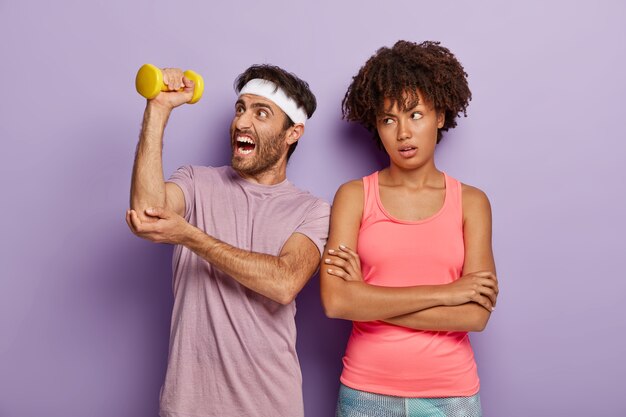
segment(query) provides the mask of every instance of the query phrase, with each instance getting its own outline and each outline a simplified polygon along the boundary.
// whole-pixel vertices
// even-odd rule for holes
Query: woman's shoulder
[[[364,182],[362,178],[358,178],[360,179],[355,179],[347,182],[341,185],[338,190],[339,193],[339,191],[351,193],[356,192],[359,190],[362,192]]]
[[[352,180],[345,183],[340,186],[337,192],[338,193],[340,192],[346,194],[354,194],[362,196],[364,192],[364,184],[370,184],[376,179],[378,175],[381,171],[374,171],[364,177]]]
[[[471,201],[476,201],[478,202],[483,201],[488,201],[488,198],[485,192],[479,188],[465,183],[461,183],[461,189],[463,196],[463,200],[467,199]]]
[[[335,203],[338,199],[340,200],[360,198],[364,195],[363,186],[363,179],[356,179],[347,182],[341,185],[338,189],[335,195]]]
[[[333,202],[333,211],[345,211],[353,213],[360,213],[363,209],[364,191],[362,179],[354,179],[356,180],[349,181],[341,185],[336,192]]]
[[[461,183],[462,198],[463,210],[466,213],[477,212],[475,211],[483,212],[485,211],[490,212],[491,208],[489,199],[484,191],[477,187],[463,183]]]

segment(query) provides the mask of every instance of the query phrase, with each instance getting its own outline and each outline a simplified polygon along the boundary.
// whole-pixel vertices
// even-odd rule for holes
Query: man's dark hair
[[[262,79],[272,82],[285,91],[287,96],[294,100],[299,106],[303,108],[309,119],[313,114],[317,105],[315,96],[311,91],[308,84],[292,73],[290,73],[277,66],[265,64],[251,66],[236,78],[234,85],[237,93],[252,79]],[[283,128],[284,131],[295,124],[290,117],[286,115],[286,121]],[[287,158],[288,160],[297,146],[298,140],[289,147]]]
[[[376,128],[376,118],[383,110],[383,103],[386,98],[391,101],[392,106],[397,103],[401,110],[406,111],[408,105],[415,105],[417,98],[416,92],[420,91],[425,101],[432,103],[435,109],[445,113],[445,121],[443,127],[437,132],[437,144],[441,140],[443,132],[457,125],[456,118],[460,113],[466,114],[466,109],[471,99],[471,93],[467,81],[467,75],[463,67],[453,54],[438,42],[427,41],[420,44],[408,41],[400,40],[392,48],[384,47],[379,49],[365,64],[353,79],[342,102],[343,118],[349,121],[357,121],[374,134],[374,140],[381,149],[382,143]]]

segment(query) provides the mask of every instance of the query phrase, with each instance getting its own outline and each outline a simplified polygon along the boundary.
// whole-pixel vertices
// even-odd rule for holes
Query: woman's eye
[[[418,112],[414,112],[412,115],[412,119],[414,120],[418,120],[422,118],[422,114]]]
[[[383,120],[382,118],[382,122],[385,126],[386,125],[393,123],[393,119],[389,118],[384,118]]]

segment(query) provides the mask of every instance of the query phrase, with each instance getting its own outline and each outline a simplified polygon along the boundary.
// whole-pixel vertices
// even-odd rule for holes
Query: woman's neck
[[[430,184],[440,184],[442,177],[442,172],[438,170],[433,162],[418,168],[410,169],[404,169],[392,163],[392,164],[381,172],[383,178],[383,182],[387,182],[390,185],[394,185],[399,186],[403,185],[413,188],[422,188]]]

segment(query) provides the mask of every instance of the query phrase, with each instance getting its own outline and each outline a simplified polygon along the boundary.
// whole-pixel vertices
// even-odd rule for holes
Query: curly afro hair
[[[436,110],[445,112],[445,121],[443,127],[437,131],[437,144],[441,140],[442,132],[457,126],[456,118],[461,112],[466,117],[466,109],[471,99],[471,93],[467,81],[467,74],[461,64],[452,53],[438,42],[428,41],[418,44],[400,39],[392,48],[384,47],[379,49],[365,64],[353,79],[342,102],[343,119],[358,122],[374,134],[374,140],[381,149],[382,143],[376,128],[376,118],[383,110],[383,103],[387,97],[393,104],[400,103],[401,110],[406,111],[408,106],[416,104],[418,90],[426,101],[431,102]]]

